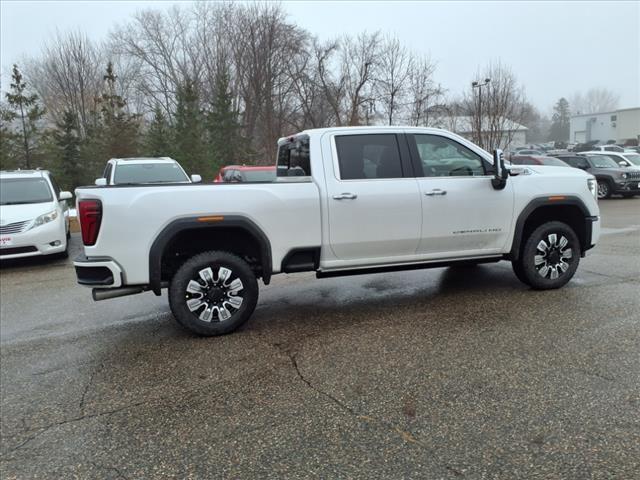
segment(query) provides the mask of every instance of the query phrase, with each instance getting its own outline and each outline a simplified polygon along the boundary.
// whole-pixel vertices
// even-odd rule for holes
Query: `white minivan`
[[[73,197],[69,191],[60,191],[49,171],[33,170],[0,171],[0,260],[41,255],[57,254],[63,257],[67,257],[69,233],[69,225],[67,201]]]

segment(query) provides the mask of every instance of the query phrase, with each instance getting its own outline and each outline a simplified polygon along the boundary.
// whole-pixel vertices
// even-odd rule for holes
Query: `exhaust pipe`
[[[138,294],[148,290],[149,288],[145,286],[129,286],[131,287],[109,288],[92,288],[92,296],[94,301],[98,301],[131,295]]]

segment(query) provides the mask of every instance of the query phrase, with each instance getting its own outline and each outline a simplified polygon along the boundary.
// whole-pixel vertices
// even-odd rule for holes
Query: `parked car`
[[[596,141],[592,141],[584,143],[579,143],[574,146],[572,150],[573,152],[577,153],[589,151],[593,151],[596,144],[597,146],[598,142],[596,139]]]
[[[235,165],[230,165],[221,168],[214,180],[215,183],[226,182],[224,183],[253,182],[270,182],[276,180],[276,170],[275,166],[257,166]]]
[[[626,145],[625,150],[630,151],[636,153],[640,153],[640,146],[627,146]]]
[[[96,179],[95,184],[99,186],[111,185],[136,184],[177,183],[199,183],[201,179],[200,175],[192,175],[189,177],[179,163],[175,160],[168,157],[160,157],[158,158],[124,158],[110,159],[107,163],[102,178]]]
[[[640,171],[619,166],[612,154],[596,152],[576,155],[561,155],[556,157],[573,167],[581,169],[592,174],[596,177],[598,184],[598,198],[601,199],[609,198],[612,194],[619,194],[625,197],[630,197],[640,194]]]
[[[557,158],[550,156],[524,155],[517,155],[511,158],[511,163],[515,165],[538,165],[555,166],[568,167],[569,165]]]
[[[237,329],[251,316],[258,299],[258,278],[268,285],[273,274],[314,271],[318,278],[408,269],[509,260],[518,278],[535,289],[559,288],[573,277],[580,259],[599,239],[600,225],[594,176],[571,168],[521,167],[506,167],[500,150],[491,155],[459,135],[437,129],[402,127],[345,127],[310,130],[278,140],[276,182],[205,185],[155,185],[142,188],[82,187],[76,190],[84,253],[74,263],[79,284],[92,287],[95,301],[152,290],[158,296],[166,286],[172,312],[181,325],[200,335],[220,335]]]
[[[585,152],[585,154],[605,155],[615,160],[619,165],[623,167],[627,167],[631,168],[635,170],[640,168],[640,154],[633,152],[626,152],[621,153],[617,152],[600,152],[596,151],[594,152]]]
[[[526,149],[516,150],[516,155],[521,155],[519,156],[525,155],[529,155],[542,156],[546,155],[542,151],[538,150]]]
[[[0,259],[7,259],[43,255],[53,255],[66,256],[68,249],[69,227],[67,200],[73,198],[69,191],[60,191],[54,179],[48,171],[34,170],[0,171]]]
[[[625,149],[619,146],[612,144],[608,144],[606,145],[597,145],[592,148],[591,151],[608,152],[617,152],[621,153],[625,151]]]

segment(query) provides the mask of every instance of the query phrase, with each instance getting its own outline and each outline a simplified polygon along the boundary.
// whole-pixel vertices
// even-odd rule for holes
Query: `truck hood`
[[[552,166],[530,165],[516,167],[525,167],[533,172],[537,174],[546,175],[561,176],[565,177],[568,176],[588,178],[593,178],[593,175],[583,170],[574,167]]]
[[[8,224],[30,220],[32,220],[41,215],[53,211],[56,207],[54,202],[44,202],[44,203],[9,205],[4,205],[0,206],[0,225],[4,226]]]

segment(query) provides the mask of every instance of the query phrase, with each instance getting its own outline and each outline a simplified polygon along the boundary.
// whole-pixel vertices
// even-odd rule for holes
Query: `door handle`
[[[447,191],[445,190],[438,189],[434,189],[426,193],[425,191],[425,195],[428,196],[443,196],[447,194]]]
[[[352,199],[356,199],[357,197],[357,195],[352,193],[341,193],[343,194],[335,195],[334,194],[333,199],[337,200]]]

